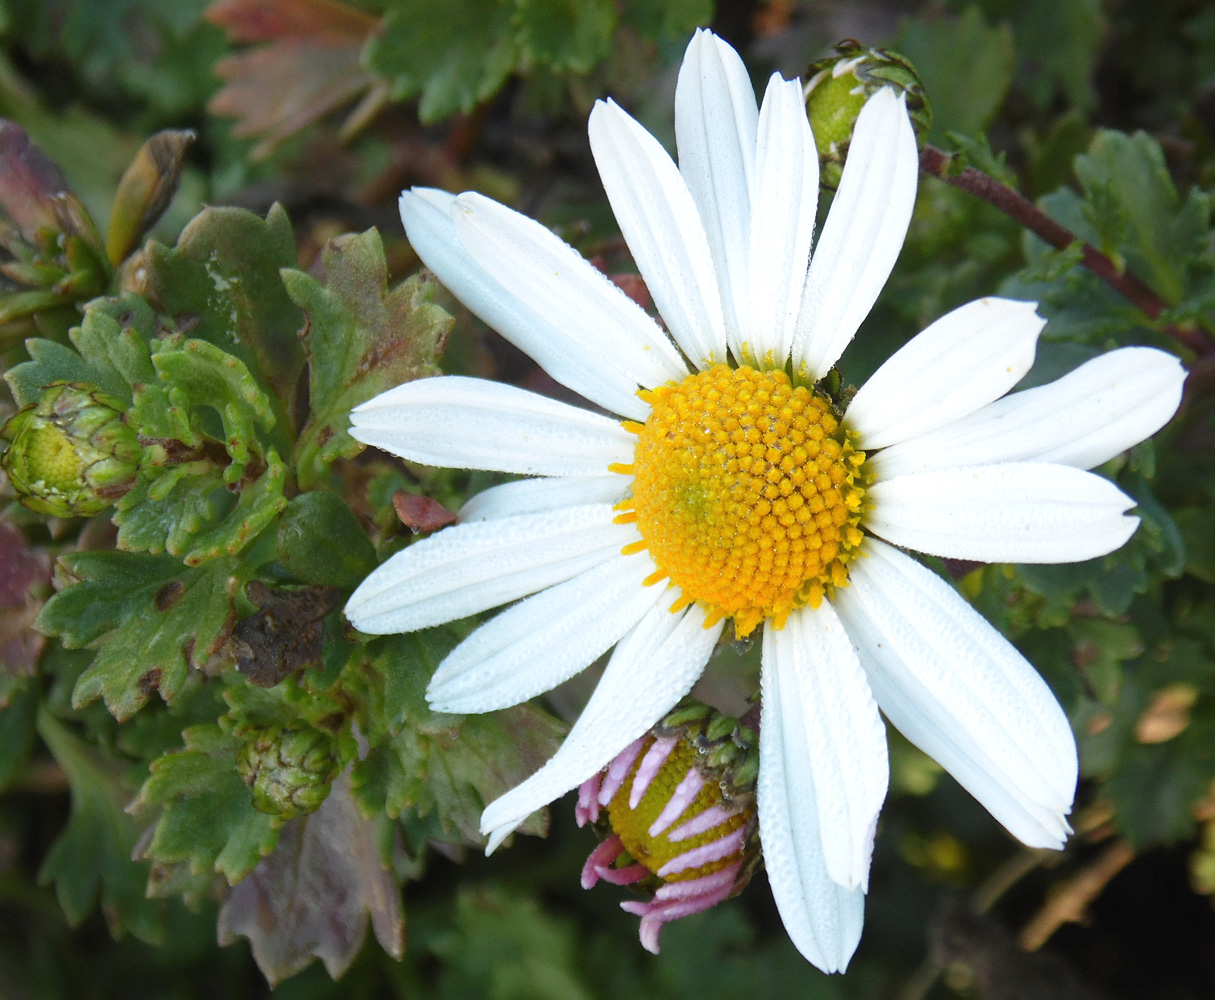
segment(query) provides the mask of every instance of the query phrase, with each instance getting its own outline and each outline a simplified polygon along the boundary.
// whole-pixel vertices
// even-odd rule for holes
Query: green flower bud
[[[332,782],[339,774],[340,766],[337,739],[326,732],[300,722],[290,729],[278,725],[252,726],[237,731],[246,741],[237,754],[237,769],[251,790],[254,806],[261,812],[289,819],[314,812],[328,796]]]
[[[845,40],[835,46],[839,55],[815,61],[807,68],[804,92],[807,110],[820,159],[820,185],[826,189],[837,188],[857,117],[868,98],[883,87],[889,87],[906,96],[906,105],[921,148],[932,125],[932,111],[923,87],[912,64],[899,54],[887,50],[867,48],[852,40]]]
[[[0,435],[11,443],[0,459],[0,464],[24,505],[43,515],[61,517],[96,514],[126,493],[134,482],[141,454],[137,433],[125,420],[123,402],[86,384],[60,382],[47,386],[38,402],[20,410],[0,430]]]

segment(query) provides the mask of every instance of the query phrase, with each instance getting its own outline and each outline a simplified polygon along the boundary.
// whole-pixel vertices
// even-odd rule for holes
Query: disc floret
[[[847,565],[864,538],[859,526],[863,505],[863,455],[844,434],[829,398],[809,387],[794,384],[784,371],[720,365],[639,394],[653,409],[645,423],[625,423],[638,437],[633,464],[612,469],[635,477],[632,496],[619,504],[618,522],[634,522],[643,539],[624,551],[648,549],[658,569],[648,584],[667,578],[682,591],[673,612],[698,601],[708,612],[709,625],[731,616],[737,636],[745,636],[767,618],[780,628],[791,611],[806,605],[817,607],[831,588],[847,585]]]

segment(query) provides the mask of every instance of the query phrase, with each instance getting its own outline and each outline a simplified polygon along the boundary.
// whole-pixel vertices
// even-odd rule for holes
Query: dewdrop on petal
[[[743,890],[759,862],[754,789],[758,770],[757,735],[737,720],[689,699],[618,755],[606,769],[580,785],[576,816],[579,827],[591,823],[604,839],[586,860],[581,879],[582,888],[591,889],[599,880],[634,887],[652,898],[622,902],[622,909],[641,917],[640,938],[645,949],[657,954],[662,924],[703,911]]]
[[[805,74],[804,99],[820,160],[820,185],[833,191],[838,185],[857,118],[866,101],[883,87],[890,87],[904,96],[918,144],[922,148],[932,124],[933,115],[930,103],[913,65],[901,55],[889,50],[868,48],[849,38],[834,46],[838,55],[816,60],[809,65]]]

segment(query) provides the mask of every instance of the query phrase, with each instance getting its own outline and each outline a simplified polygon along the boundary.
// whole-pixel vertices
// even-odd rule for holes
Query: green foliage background
[[[41,151],[25,188],[9,146],[0,152],[5,264],[0,282],[0,422],[57,379],[88,383],[121,400],[145,447],[129,493],[96,518],[47,519],[24,509],[0,482],[0,994],[6,998],[259,996],[287,997],[686,998],[1210,997],[1215,994],[1215,593],[1215,10],[1196,0],[960,0],[926,3],[766,0],[274,0],[259,8],[250,0],[0,0],[0,109]],[[576,884],[593,837],[574,826],[569,800],[488,861],[475,822],[483,805],[536,768],[559,742],[586,689],[486,717],[439,716],[422,698],[429,673],[473,623],[369,642],[343,629],[339,607],[364,574],[411,539],[392,506],[397,491],[453,508],[494,478],[404,465],[365,451],[347,434],[349,408],[390,386],[443,369],[558,391],[420,271],[395,217],[395,193],[413,183],[485,191],[540,218],[615,273],[630,269],[594,173],[584,131],[590,102],[609,93],[669,141],[674,70],[693,26],[710,24],[740,49],[758,83],[775,67],[792,77],[844,35],[898,50],[917,66],[936,115],[929,141],[1015,188],[1147,287],[1160,308],[1145,312],[1080,265],[1078,247],[1052,248],[973,194],[924,174],[908,243],[888,287],[841,364],[844,381],[859,384],[888,353],[949,308],[989,292],[1037,300],[1048,322],[1027,386],[1047,381],[1114,345],[1149,344],[1180,354],[1191,372],[1181,414],[1161,434],[1101,469],[1138,500],[1142,527],[1122,551],[1073,567],[936,566],[1043,671],[1073,720],[1083,761],[1073,840],[1061,855],[1022,850],[934,764],[892,735],[892,791],[879,828],[865,936],[847,977],[821,976],[786,941],[762,876],[739,898],[664,930],[660,957],[642,952],[619,890]],[[342,773],[319,811],[299,818],[258,811],[235,761],[256,733],[318,732]],[[176,162],[155,158],[143,142],[160,129],[193,129]],[[726,653],[709,678],[754,677],[758,651]],[[60,187],[52,163],[79,200],[54,217],[46,197]],[[1046,952],[1021,948],[1045,926]]]

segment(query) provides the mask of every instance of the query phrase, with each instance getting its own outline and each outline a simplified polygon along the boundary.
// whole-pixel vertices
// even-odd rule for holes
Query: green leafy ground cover
[[[87,383],[121,402],[142,446],[128,491],[101,515],[63,518],[33,514],[0,484],[0,991],[6,997],[202,997],[275,993],[276,997],[597,998],[1028,998],[1042,975],[1070,996],[1204,998],[1215,994],[1215,414],[1215,235],[1215,15],[1197,0],[963,0],[919,5],[678,0],[364,0],[187,1],[3,0],[0,4],[0,245],[0,419],[37,401],[51,382]],[[575,827],[568,799],[489,861],[480,856],[479,811],[553,753],[585,690],[482,717],[434,714],[422,698],[429,673],[472,623],[369,641],[344,629],[339,608],[366,572],[413,539],[394,506],[439,518],[492,478],[416,467],[364,450],[347,434],[349,409],[388,387],[443,370],[545,387],[533,366],[467,315],[419,266],[395,219],[395,193],[410,184],[479,189],[533,213],[614,272],[629,269],[589,158],[584,127],[591,100],[610,94],[669,138],[671,77],[693,26],[711,24],[742,51],[758,83],[775,67],[793,76],[845,34],[902,51],[918,68],[935,113],[930,142],[1019,191],[1148,290],[1133,300],[1082,265],[1079,246],[1053,247],[974,194],[926,174],[901,263],[841,369],[857,385],[888,352],[947,309],[986,292],[1036,299],[1049,320],[1028,385],[1049,380],[1114,345],[1151,344],[1179,354],[1191,371],[1182,412],[1159,436],[1101,469],[1138,500],[1142,526],[1126,548],[1071,567],[937,566],[1046,676],[1074,722],[1084,771],[1069,848],[1057,856],[1023,850],[919,752],[895,738],[864,939],[847,977],[821,976],[787,942],[762,877],[742,897],[664,931],[660,957],[644,953],[616,892],[576,884],[593,837]],[[253,793],[272,779],[289,786],[278,812],[259,808]],[[758,666],[754,650],[726,650],[744,678]],[[961,919],[957,898],[987,910]]]

